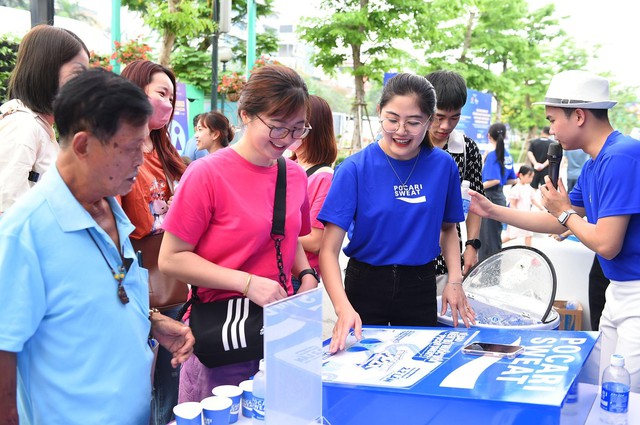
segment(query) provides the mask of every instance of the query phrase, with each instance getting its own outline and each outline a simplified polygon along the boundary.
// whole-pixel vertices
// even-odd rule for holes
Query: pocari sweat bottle
[[[471,200],[469,193],[470,186],[470,182],[467,180],[463,180],[461,183],[461,191],[462,203],[464,214],[465,220],[466,220],[468,213]]]
[[[266,369],[266,364],[264,359],[261,359],[259,363],[259,370],[253,379],[253,424],[264,424],[265,418],[265,405],[266,383],[266,377],[265,373]]]
[[[613,354],[610,361],[610,365],[604,370],[602,378],[601,400],[600,402],[601,412],[600,410],[601,423],[616,425],[627,425],[627,418],[630,384],[630,374],[625,368],[625,361],[623,356],[618,354]]]

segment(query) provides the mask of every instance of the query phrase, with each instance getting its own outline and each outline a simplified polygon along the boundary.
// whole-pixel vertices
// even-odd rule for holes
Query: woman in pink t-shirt
[[[162,271],[197,286],[201,302],[208,302],[243,296],[261,306],[292,295],[291,274],[302,275],[301,291],[317,287],[318,282],[311,273],[303,273],[310,267],[298,238],[311,232],[306,180],[303,170],[291,160],[286,161],[287,188],[286,201],[285,237],[281,245],[283,269],[287,277],[285,285],[279,284],[279,268],[276,261],[276,252],[271,233],[278,160],[289,146],[309,134],[309,103],[306,85],[296,72],[284,66],[268,65],[253,72],[238,101],[238,113],[244,127],[244,134],[237,143],[192,163],[184,174],[163,226],[165,231],[159,262]],[[211,368],[204,366],[195,355],[182,365],[180,376],[179,402],[200,401],[209,395],[214,386],[225,384],[238,384],[258,371],[258,360]]]
[[[310,95],[310,125],[314,129],[301,143],[290,146],[289,150],[293,151],[291,159],[296,161],[306,171],[308,178],[308,193],[311,217],[311,233],[300,238],[311,268],[319,274],[319,264],[318,255],[325,226],[317,218],[329,190],[333,176],[333,170],[331,166],[337,157],[337,144],[334,131],[332,112],[328,103],[322,98],[315,95]],[[296,292],[300,284],[299,280],[294,277],[292,281]]]

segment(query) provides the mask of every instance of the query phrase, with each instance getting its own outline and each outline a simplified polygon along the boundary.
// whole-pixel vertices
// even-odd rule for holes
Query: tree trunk
[[[362,125],[363,111],[365,103],[364,78],[359,72],[361,65],[362,67],[361,54],[361,45],[351,44],[352,51],[355,89],[355,102],[353,106],[354,128],[352,142],[352,149],[355,151],[359,151],[362,147]],[[360,10],[366,10],[368,5],[369,0],[360,0]],[[362,33],[364,30],[363,26],[359,26]]]
[[[170,67],[170,58],[173,47],[176,37],[174,34],[169,32],[165,30],[164,35],[163,33],[161,50],[159,56],[159,63],[166,67]]]
[[[175,34],[167,29],[164,29],[162,37],[162,44],[159,56],[159,63],[166,67],[170,67],[170,59],[173,48],[176,38]],[[168,0],[168,9],[170,13],[176,13],[178,10],[178,6],[181,0]]]
[[[356,73],[354,78],[355,82],[355,101],[353,105],[354,128],[352,142],[352,147],[355,151],[359,151],[362,147],[362,124],[364,104],[365,100],[364,83],[363,76]],[[362,64],[360,61],[360,46],[352,45],[353,59],[353,65],[354,71],[359,69]]]
[[[466,29],[465,35],[464,42],[461,55],[458,61],[462,63],[466,63],[466,54],[471,47],[471,42],[474,22],[476,14],[475,11],[470,11],[469,17]]]
[[[527,138],[527,140],[532,139],[538,132],[537,126],[533,126],[528,129]],[[528,93],[525,96],[525,107],[528,112],[532,109],[532,104],[531,97]],[[531,85],[527,83],[527,87]]]

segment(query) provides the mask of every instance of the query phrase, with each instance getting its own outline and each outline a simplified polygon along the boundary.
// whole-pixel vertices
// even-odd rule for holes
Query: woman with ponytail
[[[234,130],[226,116],[217,111],[213,111],[200,115],[197,123],[195,136],[198,150],[207,150],[209,154],[213,153],[222,148],[227,147],[234,137]]]
[[[486,157],[482,173],[483,187],[487,198],[497,205],[506,206],[506,200],[503,189],[505,185],[513,185],[516,181],[516,176],[513,167],[513,159],[505,147],[506,126],[501,123],[495,123],[489,127],[488,136],[489,140],[494,147],[494,150],[488,153]],[[482,240],[482,245],[478,253],[479,261],[482,261],[499,251],[502,246],[502,240],[501,235],[503,223],[483,217],[480,232],[480,240]]]

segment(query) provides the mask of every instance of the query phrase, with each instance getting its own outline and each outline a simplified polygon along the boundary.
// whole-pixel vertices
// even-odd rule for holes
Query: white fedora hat
[[[574,70],[568,70],[555,75],[552,79],[546,94],[544,101],[532,103],[535,105],[544,105],[563,108],[602,109],[609,109],[616,105],[617,101],[609,100],[609,83],[607,79],[584,71]]]

